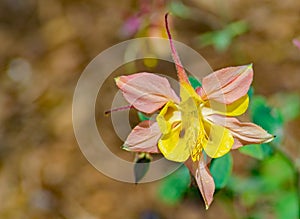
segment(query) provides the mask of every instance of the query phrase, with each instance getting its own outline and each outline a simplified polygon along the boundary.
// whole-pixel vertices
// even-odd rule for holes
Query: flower
[[[295,38],[294,40],[293,38],[293,43],[299,50],[300,48],[300,41],[299,40]]]
[[[172,40],[168,27],[166,15],[166,26],[169,37],[172,54],[177,70],[180,86],[180,98],[171,87],[167,79],[156,74],[143,72],[116,78],[116,84],[122,92],[125,99],[137,110],[147,114],[151,114],[158,112],[155,120],[144,121],[137,125],[129,135],[124,144],[124,149],[130,151],[137,152],[162,153],[165,158],[172,161],[180,162],[184,162],[195,178],[207,208],[208,208],[212,201],[215,188],[214,182],[207,166],[208,157],[213,158],[221,157],[227,153],[232,149],[235,149],[247,144],[257,144],[270,142],[274,137],[263,129],[255,124],[247,122],[241,122],[234,117],[243,114],[246,110],[248,106],[249,100],[247,93],[253,78],[253,72],[252,65],[248,65],[226,68],[216,71],[202,79],[202,86],[194,90],[190,83],[173,44]]]

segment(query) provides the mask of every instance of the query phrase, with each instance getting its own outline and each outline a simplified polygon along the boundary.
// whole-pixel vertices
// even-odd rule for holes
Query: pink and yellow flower
[[[274,137],[259,126],[249,122],[242,122],[235,118],[235,116],[240,116],[247,110],[249,99],[247,94],[253,77],[253,72],[252,65],[248,65],[226,68],[216,71],[209,75],[203,78],[201,87],[195,90],[190,83],[173,44],[167,23],[167,16],[166,19],[166,26],[169,37],[172,54],[177,70],[180,86],[180,92],[179,97],[171,87],[167,79],[156,74],[144,72],[116,78],[116,84],[122,92],[125,99],[137,110],[147,114],[152,114],[157,113],[155,120],[144,121],[137,125],[129,135],[124,144],[124,149],[135,152],[162,153],[166,159],[177,162],[184,162],[195,178],[204,200],[207,208],[208,208],[212,201],[215,188],[214,182],[207,166],[206,157],[217,158],[223,156],[231,150],[249,144],[257,144],[270,142]]]

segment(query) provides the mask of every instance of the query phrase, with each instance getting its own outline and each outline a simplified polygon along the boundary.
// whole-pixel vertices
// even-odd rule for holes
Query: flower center
[[[190,98],[183,102],[178,105],[172,102],[168,102],[158,115],[156,119],[163,135],[166,136],[170,135],[171,132],[178,132],[178,142],[183,141],[186,143],[183,145],[177,145],[180,146],[187,147],[191,157],[194,162],[200,160],[201,154],[203,149],[203,145],[208,141],[208,137],[205,131],[203,121],[203,116],[201,111],[202,105],[199,100],[195,100],[194,98]]]

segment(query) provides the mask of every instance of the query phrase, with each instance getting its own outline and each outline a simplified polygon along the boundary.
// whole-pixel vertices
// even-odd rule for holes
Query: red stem
[[[133,108],[135,108],[131,105],[127,105],[129,106],[124,106],[108,110],[103,113],[106,115],[107,115],[113,112],[122,111]]]
[[[178,76],[180,82],[185,82],[189,83],[189,81],[185,71],[183,67],[177,52],[173,43],[172,37],[169,29],[168,20],[168,13],[166,13],[165,16],[165,24],[168,37],[170,44],[173,61],[175,62],[175,64]]]

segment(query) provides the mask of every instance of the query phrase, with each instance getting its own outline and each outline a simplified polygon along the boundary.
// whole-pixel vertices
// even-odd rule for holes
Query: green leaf
[[[183,197],[188,188],[190,184],[190,175],[189,171],[186,166],[182,165],[180,168],[170,175],[165,178],[161,183],[159,189],[159,196],[161,200],[168,204],[173,205],[179,203]]]
[[[189,76],[188,79],[194,89],[198,89],[197,88],[202,86],[201,82],[196,78],[192,76]]]
[[[226,29],[229,31],[233,38],[234,37],[238,36],[244,33],[248,30],[248,24],[244,21],[236,21],[238,22],[234,22],[228,25]]]
[[[241,201],[243,204],[244,205],[248,207],[252,207],[257,202],[260,197],[261,194],[256,190],[251,190],[245,189],[241,195]]]
[[[299,214],[298,216],[299,209],[297,192],[296,191],[293,191],[289,192],[284,192],[278,200],[276,204],[275,211],[278,219],[298,219]]]
[[[294,182],[296,177],[295,176],[295,171],[289,162],[282,157],[282,155],[278,154],[273,154],[275,155],[267,159],[262,162],[262,167],[261,165],[260,173],[262,178],[265,182],[266,186],[264,190],[267,191],[276,191],[282,187],[283,186],[293,187]]]
[[[258,125],[259,125],[270,133],[276,136],[272,143],[274,143],[278,145],[282,142],[283,132],[283,118],[281,113],[278,109],[274,108],[272,108],[268,105],[266,100],[264,97],[260,96],[253,96],[252,100],[250,103],[250,112],[252,119],[252,121]]]
[[[148,172],[151,160],[151,158],[148,154],[144,153],[143,153],[139,155],[135,163],[134,168],[135,183],[138,183],[145,175]]]
[[[204,46],[213,45],[217,51],[224,51],[229,47],[232,42],[234,38],[244,33],[248,30],[248,26],[246,22],[242,21],[238,21],[229,24],[222,29],[210,32],[205,33],[199,36],[198,39],[201,45]]]
[[[254,144],[252,145],[247,145],[240,148],[239,149],[240,152],[247,155],[257,159],[262,160],[264,157],[264,152],[262,146],[263,145],[258,144]]]
[[[248,94],[250,101],[252,100],[254,94],[254,90],[253,86],[250,86],[250,87],[247,94]]]
[[[215,182],[216,189],[220,189],[226,186],[230,177],[232,171],[233,161],[232,157],[230,153],[227,153],[227,154],[219,158],[213,159],[211,164],[210,166],[210,170]]]
[[[173,15],[183,18],[188,18],[191,12],[190,13],[190,8],[185,5],[181,2],[177,1],[171,1],[168,6],[169,10]]]
[[[272,146],[271,147],[270,143],[266,143],[268,144],[261,144],[261,147],[263,151],[264,157],[264,159],[271,156],[272,154],[273,156],[273,151],[274,153]]]
[[[271,146],[268,144],[254,144],[252,145],[247,145],[240,148],[239,149],[240,152],[244,154],[257,159],[262,160],[272,155],[273,154],[273,150]]]
[[[216,33],[212,32],[208,32],[206,33],[205,33],[201,35],[197,38],[202,46],[206,46],[213,45],[214,41],[213,38],[214,40],[214,34]]]
[[[230,45],[232,41],[232,36],[230,32],[225,29],[226,30],[222,30],[215,33],[213,40],[215,49],[218,51],[225,51]]]
[[[150,118],[146,116],[146,115],[139,111],[137,112],[139,120],[142,121],[150,120]]]

